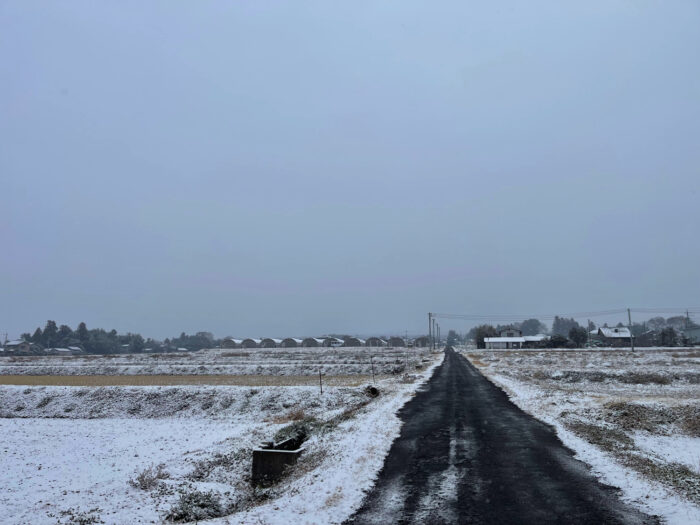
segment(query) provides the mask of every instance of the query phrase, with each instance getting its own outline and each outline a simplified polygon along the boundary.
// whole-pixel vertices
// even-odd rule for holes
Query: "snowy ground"
[[[73,356],[22,356],[0,357],[0,375],[158,375],[162,374],[179,375],[209,375],[213,374],[250,375],[317,375],[320,369],[324,375],[362,374],[367,375],[372,374],[372,364],[376,374],[401,374],[407,364],[411,366],[429,354],[428,348],[407,349],[403,348],[361,348],[211,349],[187,353],[135,354]]]
[[[216,508],[226,516],[201,523],[340,523],[358,507],[374,479],[401,425],[396,413],[428,377],[441,359],[441,354],[418,368],[411,366],[414,380],[405,381],[399,376],[377,381],[381,394],[373,399],[360,387],[326,387],[322,395],[317,387],[286,387],[192,386],[164,387],[0,387],[0,429],[4,488],[0,493],[1,522],[14,524],[123,523],[160,523],[180,502],[200,495],[203,512]],[[249,483],[252,449],[278,432],[302,421],[314,429],[291,476],[269,489],[253,489]],[[145,489],[129,483],[151,466],[154,475]],[[214,498],[201,497],[211,491]]]
[[[592,466],[594,472],[605,482],[621,488],[625,499],[636,504],[646,512],[659,515],[670,524],[700,524],[700,349],[642,349],[632,353],[628,350],[537,350],[523,351],[469,350],[463,352],[490,380],[505,390],[516,404],[539,419],[553,425],[564,443],[576,452],[578,457]]]

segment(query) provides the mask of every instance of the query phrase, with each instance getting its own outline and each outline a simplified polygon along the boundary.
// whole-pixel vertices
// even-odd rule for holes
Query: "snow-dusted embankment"
[[[362,388],[325,387],[322,394],[314,387],[235,387],[231,386],[135,387],[0,387],[0,420],[5,488],[0,494],[3,517],[11,523],[52,524],[94,519],[109,524],[161,522],[183,495],[211,492],[221,503],[225,516],[211,523],[341,523],[361,504],[401,426],[396,413],[431,374],[441,357],[417,373],[414,382],[403,382],[398,378],[386,379],[378,383],[381,395],[370,399]],[[252,449],[294,421],[313,421],[317,428],[305,444],[306,451],[289,477],[270,489],[253,489],[249,482]],[[145,491],[128,483],[150,466],[160,464],[164,475]]]

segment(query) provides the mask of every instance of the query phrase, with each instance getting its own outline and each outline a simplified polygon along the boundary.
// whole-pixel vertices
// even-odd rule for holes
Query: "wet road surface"
[[[363,505],[346,524],[546,524],[656,524],[659,520],[641,513],[619,500],[616,490],[597,481],[584,464],[574,459],[572,452],[563,446],[552,428],[528,415],[511,403],[504,392],[485,379],[465,358],[448,348],[444,362],[436,371],[431,379],[399,413],[404,423],[399,438],[394,442],[374,489],[368,495]]]

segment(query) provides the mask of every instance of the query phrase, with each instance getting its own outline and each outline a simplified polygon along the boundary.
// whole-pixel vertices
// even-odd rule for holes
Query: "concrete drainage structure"
[[[282,478],[287,468],[296,463],[304,448],[301,446],[305,440],[306,435],[300,435],[283,441],[277,444],[270,442],[262,443],[260,448],[253,450],[252,478],[251,481],[253,485],[267,486],[272,484]]]

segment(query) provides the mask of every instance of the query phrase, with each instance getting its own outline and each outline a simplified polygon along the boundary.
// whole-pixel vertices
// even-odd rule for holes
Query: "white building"
[[[486,349],[519,349],[524,347],[533,346],[547,338],[547,336],[543,334],[539,334],[534,336],[504,336],[485,338],[484,339]]]

